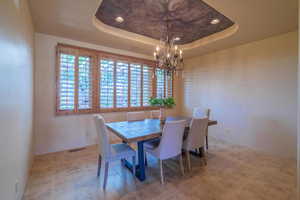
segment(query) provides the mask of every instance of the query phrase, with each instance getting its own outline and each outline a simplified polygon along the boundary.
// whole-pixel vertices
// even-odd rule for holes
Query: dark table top
[[[130,142],[135,142],[147,140],[159,137],[161,136],[162,128],[161,124],[159,119],[144,119],[146,120],[138,121],[125,121],[117,122],[105,123],[109,130],[110,130],[124,141],[129,143]],[[181,120],[186,120],[187,122],[187,128],[191,119],[192,118],[187,117],[167,117],[166,121]],[[217,121],[211,120],[210,119],[209,124],[209,125],[213,125],[217,124]]]

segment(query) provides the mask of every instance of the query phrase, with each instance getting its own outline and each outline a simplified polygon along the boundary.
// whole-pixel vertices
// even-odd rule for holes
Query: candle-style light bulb
[[[158,53],[160,49],[159,46],[156,46],[156,50]]]
[[[175,51],[177,51],[178,47],[176,44],[174,48],[175,48]]]
[[[167,55],[167,58],[171,57],[170,56],[169,52]]]
[[[157,53],[155,51],[153,55],[155,56],[153,57],[156,57]]]

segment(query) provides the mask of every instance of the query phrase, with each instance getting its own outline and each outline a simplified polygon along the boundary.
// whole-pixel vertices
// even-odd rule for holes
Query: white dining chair
[[[178,121],[167,121],[163,127],[162,136],[160,140],[152,140],[148,142],[145,142],[144,145],[145,152],[149,153],[155,157],[159,159],[160,169],[161,183],[164,184],[163,164],[163,160],[179,156],[179,159],[180,167],[182,175],[184,175],[184,169],[183,165],[181,151],[182,153],[182,147],[183,137],[186,121],[184,120],[180,120]]]
[[[150,118],[153,119],[159,119],[160,118],[160,114],[161,114],[160,110],[151,110],[150,113]],[[148,163],[147,156],[145,152],[145,157],[144,155],[145,159],[145,164],[147,167]],[[156,140],[156,142],[159,142],[160,138],[156,138],[152,140]]]
[[[154,110],[150,111],[150,117],[153,119],[159,119],[160,117],[160,111],[158,110]]]
[[[151,110],[150,113],[150,118],[153,119],[159,119],[160,118],[160,114],[161,114],[160,110]],[[148,163],[147,156],[145,152],[145,157],[144,155],[145,159],[145,164],[147,167]],[[152,140],[156,140],[156,142],[159,142],[160,138],[156,138]]]
[[[188,165],[188,169],[191,170],[190,154],[189,151],[196,149],[201,149],[202,151],[203,158],[205,165],[207,164],[205,152],[205,142],[206,130],[208,123],[208,118],[206,117],[204,118],[193,118],[191,122],[189,132],[183,143],[183,147],[182,147],[186,153],[187,161]]]
[[[101,115],[94,115],[94,120],[98,137],[99,144],[98,145],[99,158],[98,163],[98,170],[97,174],[98,178],[100,175],[100,181],[102,176],[103,178],[103,189],[107,188],[106,187],[108,174],[109,163],[117,160],[128,159],[132,158],[133,170],[133,174],[135,177],[135,167],[136,157],[135,159],[136,153],[134,149],[133,149],[128,145],[123,143],[119,144],[110,144],[109,140],[108,131],[105,125],[105,121]]]
[[[210,109],[206,109],[202,107],[195,107],[193,110],[193,117],[196,118],[203,118],[208,117],[206,118],[210,119],[210,114],[211,110]],[[208,149],[208,126],[206,129],[206,137],[205,135],[206,143],[206,149]]]
[[[143,111],[139,111],[141,112],[128,112],[127,115],[127,121],[135,121],[144,120],[146,117],[146,113]]]

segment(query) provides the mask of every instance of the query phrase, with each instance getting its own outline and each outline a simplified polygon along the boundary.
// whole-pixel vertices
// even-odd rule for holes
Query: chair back
[[[205,144],[205,140],[206,132],[208,125],[208,118],[206,117],[204,118],[193,118],[190,125],[190,129],[187,137],[185,142],[186,142],[185,148],[188,150],[193,150],[197,148],[203,147]]]
[[[158,110],[153,110],[149,113],[151,114],[151,118],[154,119],[159,119],[160,117],[160,111]]]
[[[162,133],[162,135],[159,146],[158,147],[158,155],[160,159],[166,159],[177,156],[181,153],[183,138],[184,131],[186,122],[185,120],[180,120],[176,121],[167,121],[164,126]]]
[[[210,116],[210,109],[205,109],[201,107],[195,107],[193,110],[193,118],[203,118],[207,117],[209,120]]]
[[[127,115],[127,121],[135,121],[144,120],[146,117],[146,115],[144,111],[140,111],[142,112],[128,112]]]
[[[100,115],[94,115],[94,120],[96,128],[98,139],[98,149],[99,153],[102,157],[106,157],[110,156],[111,152],[111,146],[109,140],[108,132],[107,128],[105,124],[104,118]]]

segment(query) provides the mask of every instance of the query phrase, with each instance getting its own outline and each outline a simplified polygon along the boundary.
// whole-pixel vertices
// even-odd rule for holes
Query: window
[[[137,64],[131,64],[130,67],[130,105],[133,107],[140,107],[141,105],[141,83],[142,79],[141,72],[142,70],[141,65]]]
[[[168,74],[166,75],[165,88],[166,86],[165,95],[167,97],[172,97],[173,95],[173,73]]]
[[[128,82],[129,84],[128,77],[128,64],[124,62],[117,62],[116,67],[116,89],[116,107],[119,108],[127,108],[128,106]]]
[[[156,96],[159,98],[164,98],[165,96],[165,74],[163,69],[161,69],[157,68],[156,71]]]
[[[173,75],[172,73],[168,74],[164,69],[161,69],[157,68],[156,71],[156,96],[160,98],[172,97],[173,95]]]
[[[78,109],[89,109],[92,107],[91,100],[92,93],[91,92],[91,81],[90,62],[90,57],[83,56],[79,56],[78,59]]]
[[[65,111],[72,110],[82,110],[91,109],[92,105],[91,98],[92,94],[91,83],[90,58],[86,56],[77,56],[74,54],[69,54],[61,53],[59,59],[60,63],[59,80],[59,110]]]
[[[164,69],[156,68],[154,62],[146,60],[118,55],[61,44],[58,44],[57,49],[57,99],[56,114],[72,114],[123,111],[154,109],[149,103],[149,99],[154,96],[163,98],[164,97],[172,96],[173,86],[173,76],[165,73]],[[154,69],[156,73],[154,77]]]
[[[114,106],[113,102],[114,100],[114,61],[110,60],[101,60],[100,63],[100,98],[99,100],[100,104],[100,108],[113,108]]]
[[[143,106],[149,106],[149,101],[152,96],[152,68],[146,65],[144,65],[143,68],[143,80],[142,84],[143,90]]]
[[[60,54],[60,69],[59,82],[60,80],[59,95],[60,100],[59,109],[62,110],[72,110],[74,109],[75,91],[75,56],[66,54]]]

